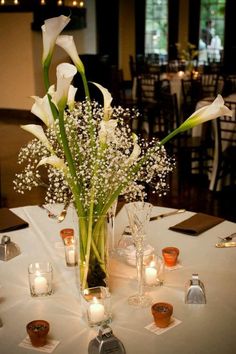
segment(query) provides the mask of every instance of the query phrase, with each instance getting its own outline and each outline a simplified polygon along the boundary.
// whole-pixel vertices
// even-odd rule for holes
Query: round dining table
[[[188,211],[155,220],[149,222],[145,242],[153,247],[156,253],[161,257],[161,251],[164,247],[173,246],[180,250],[178,267],[165,269],[164,285],[152,287],[144,286],[144,290],[152,298],[152,302],[166,302],[172,304],[174,325],[161,331],[154,327],[151,307],[137,308],[128,304],[128,297],[137,291],[136,269],[123,258],[117,255],[117,246],[128,223],[125,206],[115,216],[115,237],[110,259],[109,289],[111,294],[112,321],[110,325],[114,335],[122,341],[127,354],[232,354],[236,353],[235,329],[236,317],[236,247],[219,248],[215,246],[220,240],[236,231],[236,223],[225,220],[195,237],[168,229],[197,213]],[[48,217],[47,211],[35,205],[11,209],[13,212],[28,222],[29,226],[19,230],[2,233],[0,237],[6,235],[20,247],[20,255],[6,261],[0,260],[0,316],[2,323],[0,330],[0,354],[20,354],[35,353],[38,348],[30,348],[27,341],[26,324],[33,320],[40,319],[48,321],[50,325],[48,352],[59,354],[87,354],[90,341],[98,335],[98,328],[89,326],[83,315],[83,309],[81,303],[77,267],[68,267],[65,262],[64,247],[60,234],[61,229],[71,227],[77,230],[75,215],[72,208],[69,208],[67,217],[60,223]],[[53,295],[42,297],[31,297],[28,278],[28,265],[35,262],[50,262],[53,269]],[[204,285],[206,300],[206,304],[187,304],[184,299],[193,274],[197,274]],[[152,209],[153,216],[169,212],[174,210],[157,206]],[[47,347],[42,347],[45,353]]]

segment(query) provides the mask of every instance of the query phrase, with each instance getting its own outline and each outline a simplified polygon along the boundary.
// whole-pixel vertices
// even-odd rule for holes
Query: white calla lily
[[[115,136],[115,129],[117,125],[117,121],[113,119],[112,119],[108,121],[101,121],[100,126],[99,136],[100,142],[105,143],[109,143],[109,142],[114,140]]]
[[[109,91],[101,85],[97,83],[93,82],[92,83],[99,88],[102,93],[104,101],[104,119],[105,121],[109,120],[112,114],[113,108],[112,110],[111,103],[113,99]]]
[[[63,159],[61,159],[54,155],[52,155],[52,156],[44,158],[38,163],[37,167],[38,167],[45,164],[49,164],[56,168],[56,169],[60,170],[64,172],[67,170],[67,166],[65,164]]]
[[[228,116],[232,116],[232,112],[228,107],[224,105],[224,101],[221,95],[218,95],[214,101],[210,104],[203,107],[196,111],[176,129],[163,139],[161,140],[160,144],[163,145],[176,135],[181,132],[183,132],[189,129],[193,128],[193,127],[214,119],[223,115]]]
[[[68,97],[67,102],[69,109],[69,110],[73,110],[75,102],[75,95],[77,91],[77,88],[76,88],[72,85],[69,86]]]
[[[131,154],[127,160],[126,159],[126,164],[130,164],[136,161],[139,156],[141,153],[141,149],[139,145],[138,144],[138,136],[134,133],[132,133],[132,137],[134,144],[133,150]]]
[[[134,145],[133,150],[131,154],[127,160],[126,159],[126,164],[131,164],[136,161],[141,153],[141,149],[139,145],[137,145],[139,144],[135,142]]]
[[[49,102],[48,96],[46,95],[42,98],[41,98],[37,96],[32,96],[32,97],[35,101],[35,102],[32,107],[31,110],[32,113],[42,120],[47,127],[53,127],[54,125],[54,120]]]
[[[42,60],[44,64],[46,60],[50,60],[55,44],[57,37],[70,21],[70,18],[63,15],[60,16],[44,20],[44,25],[41,26],[43,39],[43,56]]]
[[[26,125],[21,125],[21,128],[28,132],[32,134],[41,141],[46,148],[51,151],[53,150],[53,149],[46,136],[42,127],[43,126],[33,124],[30,124]]]
[[[57,86],[56,91],[52,92],[52,101],[56,106],[58,109],[61,104],[64,109],[65,104],[67,103],[68,97],[69,88],[72,80],[77,71],[75,66],[71,64],[66,63],[62,63],[57,66]]]
[[[67,35],[59,35],[56,40],[56,44],[66,51],[68,55],[69,55],[73,62],[79,72],[84,74],[85,72],[84,66],[79,56],[75,45],[73,36]]]
[[[191,128],[195,126],[203,123],[207,121],[212,120],[220,116],[232,116],[232,112],[228,107],[224,105],[224,101],[221,95],[218,95],[214,101],[210,104],[201,108],[196,111],[180,126],[184,128],[184,130]]]

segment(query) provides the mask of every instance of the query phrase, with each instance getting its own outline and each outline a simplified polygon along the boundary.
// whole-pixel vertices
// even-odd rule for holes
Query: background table
[[[152,322],[152,316],[149,308],[143,309],[137,309],[128,305],[127,298],[137,290],[137,282],[129,276],[129,272],[122,273],[122,267],[126,265],[121,263],[119,269],[113,267],[110,281],[111,285],[113,321],[111,325],[114,333],[124,344],[128,354],[171,354],[175,353],[188,354],[232,354],[236,352],[235,330],[234,326],[236,322],[236,248],[218,249],[213,246],[219,241],[218,237],[224,237],[236,231],[236,224],[226,221],[197,237],[189,236],[172,231],[167,228],[195,214],[191,212],[181,214],[150,222],[147,238],[148,242],[160,253],[164,246],[172,245],[180,248],[180,261],[182,268],[171,271],[166,271],[165,286],[148,289],[154,302],[163,301],[172,303],[174,307],[174,316],[183,323],[159,336],[143,328]],[[65,267],[64,251],[59,234],[60,229],[72,226],[74,217],[71,211],[65,221],[59,225],[55,220],[49,219],[45,211],[36,206],[13,209],[17,214],[29,222],[30,227],[25,229],[8,233],[12,240],[20,246],[22,254],[7,262],[0,261],[0,316],[3,321],[3,326],[0,330],[0,352],[4,354],[28,354],[36,352],[17,346],[26,336],[25,326],[29,321],[39,318],[48,320],[51,326],[50,338],[61,341],[54,352],[60,354],[86,354],[89,341],[96,336],[97,330],[89,328],[83,318],[79,298],[77,269]],[[54,271],[54,294],[44,298],[31,298],[29,291],[27,272],[28,263],[38,261],[51,261]],[[184,301],[185,291],[185,286],[193,273],[198,273],[206,288],[207,305],[186,305]],[[128,222],[125,210],[123,208],[116,217],[116,243],[124,229]],[[155,207],[153,211],[153,215],[170,210],[165,208]],[[130,267],[130,275],[135,270]]]

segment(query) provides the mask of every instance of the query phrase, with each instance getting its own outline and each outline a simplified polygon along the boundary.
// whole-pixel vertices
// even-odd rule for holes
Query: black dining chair
[[[221,86],[220,83],[221,76],[217,73],[204,74],[204,72],[200,77],[202,89],[202,98],[209,97],[215,97],[219,92],[219,94],[222,92],[223,84]],[[223,77],[222,80],[223,82]]]
[[[149,126],[149,122],[154,121],[158,110],[156,96],[156,83],[159,79],[159,75],[149,74],[142,74],[137,77],[137,106],[141,114],[141,116],[138,123],[137,132],[141,134],[144,130],[144,123],[146,122]],[[149,127],[149,134],[151,133]]]
[[[182,115],[184,120],[188,118],[195,110],[196,105],[198,101],[200,101],[203,97],[203,91],[202,84],[201,80],[197,79],[193,79],[191,78],[189,79],[182,79],[181,81],[182,97]]]
[[[233,185],[236,180],[236,102],[229,101],[225,101],[225,105],[231,109],[233,113],[233,117],[223,116],[220,117],[215,120],[216,135],[215,142],[215,157],[216,163],[214,181],[213,188],[212,188],[214,192],[221,190],[224,181],[226,185]]]
[[[233,93],[236,93],[236,75],[231,74],[233,75],[225,75],[224,78],[224,82],[223,86],[222,95],[223,97],[227,97],[229,95]]]

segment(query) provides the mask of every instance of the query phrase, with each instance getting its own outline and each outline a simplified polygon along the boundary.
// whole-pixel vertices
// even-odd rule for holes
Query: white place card
[[[165,265],[165,270],[170,271],[171,271],[183,268],[183,265],[179,263],[178,262],[175,266],[169,267]]]
[[[21,347],[29,349],[46,353],[52,353],[57,346],[60,342],[60,341],[49,339],[47,340],[47,344],[41,347],[36,347],[32,346],[29,336],[25,337],[27,338],[22,339],[24,340],[18,345]]]
[[[155,335],[160,335],[169,330],[175,327],[181,323],[183,322],[179,320],[173,317],[172,316],[169,326],[164,328],[157,327],[157,326],[154,322],[146,326],[145,325],[145,329],[149,330],[151,332],[157,334]]]

